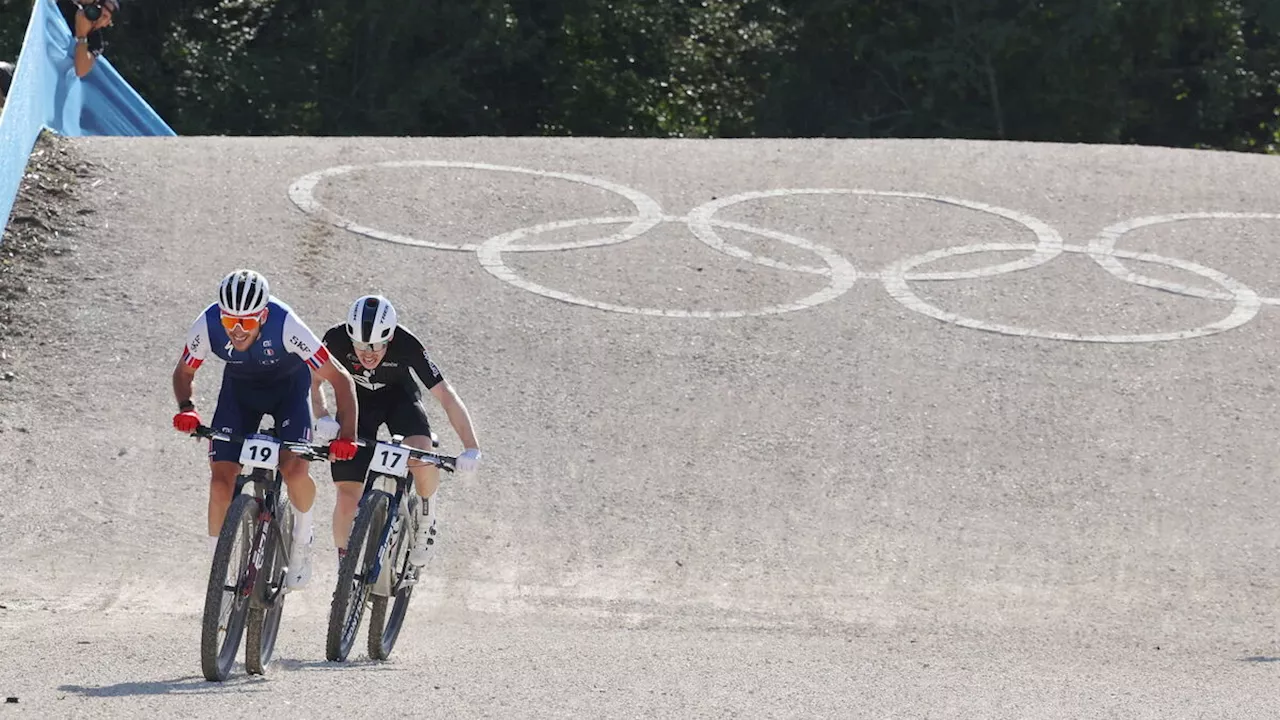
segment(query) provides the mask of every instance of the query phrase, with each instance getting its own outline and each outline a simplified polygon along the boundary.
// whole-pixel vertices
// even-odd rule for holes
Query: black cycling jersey
[[[324,335],[323,342],[334,360],[344,365],[355,381],[358,395],[369,393],[379,396],[392,392],[409,392],[416,398],[421,394],[410,373],[410,369],[428,390],[443,381],[443,377],[419,339],[403,325],[397,327],[381,363],[372,370],[368,370],[360,363],[344,324],[340,323],[327,330]]]

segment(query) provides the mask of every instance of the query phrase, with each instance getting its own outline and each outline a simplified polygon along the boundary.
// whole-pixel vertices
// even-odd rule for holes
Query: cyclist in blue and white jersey
[[[192,433],[201,422],[192,399],[195,372],[210,354],[226,362],[211,427],[218,431],[240,435],[256,432],[264,415],[272,415],[277,436],[284,442],[311,442],[312,419],[309,402],[312,373],[330,382],[343,420],[336,438],[329,443],[330,459],[347,460],[356,454],[357,408],[353,381],[342,365],[331,361],[328,350],[287,304],[271,296],[266,278],[253,270],[241,269],[228,274],[220,284],[218,301],[205,308],[191,325],[182,355],[173,372],[173,388],[179,411],[173,418],[175,430]],[[280,467],[295,512],[288,588],[299,589],[309,582],[313,534],[312,507],[317,492],[307,461],[288,451],[281,456]],[[240,472],[241,442],[209,441],[211,475],[208,515],[209,546],[214,548],[235,489],[235,478]]]

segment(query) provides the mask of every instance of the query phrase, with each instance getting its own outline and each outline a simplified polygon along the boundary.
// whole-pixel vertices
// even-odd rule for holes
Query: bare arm
[[[357,407],[355,393],[355,384],[348,372],[342,366],[338,365],[329,357],[322,366],[313,372],[312,393],[313,405],[317,388],[316,376],[328,382],[333,386],[337,408],[337,419],[340,425],[339,438],[355,439],[357,426]]]
[[[318,373],[313,371],[311,377],[311,404],[313,417],[318,419],[329,415],[323,391],[323,385],[325,378]]]
[[[112,21],[112,11],[104,7],[98,21],[89,21],[81,9],[77,7],[75,18],[75,29],[76,43],[74,47],[74,64],[77,77],[84,78],[93,68],[97,58],[90,51],[86,40],[90,32],[109,26]]]
[[[186,402],[191,400],[193,393],[194,378],[196,373],[196,369],[179,360],[174,370],[172,379],[175,398],[179,406]]]
[[[430,388],[431,393],[436,397],[445,411],[450,422],[466,450],[479,448],[469,412],[451,385],[446,381],[441,381]]]
[[[95,63],[96,58],[89,52],[87,42],[78,36],[74,48],[74,64],[77,77],[82,78],[86,76],[92,69]]]

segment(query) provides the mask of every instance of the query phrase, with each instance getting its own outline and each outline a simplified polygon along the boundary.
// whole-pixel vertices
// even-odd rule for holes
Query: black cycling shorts
[[[431,437],[431,430],[427,414],[420,398],[406,392],[390,392],[361,398],[358,409],[358,437],[368,440],[376,439],[380,426],[385,424],[389,433],[406,437],[418,435]],[[336,482],[363,482],[375,448],[369,445],[360,447],[352,460],[330,462],[331,477]]]

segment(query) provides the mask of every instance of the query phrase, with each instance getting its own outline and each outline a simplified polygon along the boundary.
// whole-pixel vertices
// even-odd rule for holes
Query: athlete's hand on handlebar
[[[480,450],[476,448],[469,448],[456,458],[456,470],[463,474],[471,475],[477,472],[481,456]]]
[[[353,440],[345,438],[333,439],[329,444],[329,454],[332,460],[343,461],[353,459],[357,451],[357,444]]]
[[[173,419],[173,425],[176,430],[183,433],[193,433],[201,424],[201,420],[198,413],[194,409],[181,412],[176,414]]]
[[[340,433],[340,424],[336,420],[329,416],[325,416],[318,418],[315,422],[315,436],[318,442],[330,441],[337,438]]]
[[[341,461],[350,460],[354,458],[360,446],[368,444],[367,441],[348,438],[338,438],[328,442],[307,443],[283,442],[282,446],[309,460],[320,460]],[[232,442],[243,442],[245,437],[232,433],[218,432],[199,423],[199,419],[194,410],[190,410],[175,416],[174,425],[178,429],[196,436]],[[453,458],[437,456],[445,459],[450,463],[447,468],[452,469]]]

